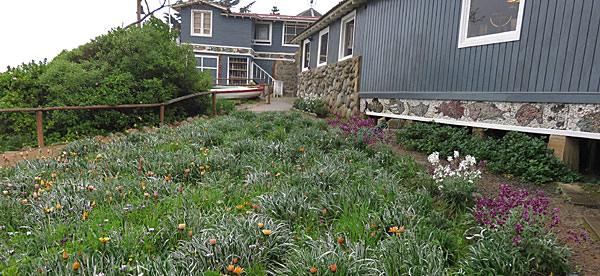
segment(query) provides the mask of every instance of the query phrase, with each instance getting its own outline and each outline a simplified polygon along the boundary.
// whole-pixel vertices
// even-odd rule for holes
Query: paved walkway
[[[247,110],[255,112],[279,111],[290,111],[292,107],[293,103],[296,99],[295,97],[285,97],[277,98],[271,97],[271,104],[267,104],[263,99],[259,103],[244,105],[239,108],[240,109]]]

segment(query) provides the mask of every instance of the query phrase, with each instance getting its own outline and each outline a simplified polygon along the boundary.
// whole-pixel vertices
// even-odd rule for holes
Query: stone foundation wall
[[[593,134],[600,134],[600,105],[592,104],[531,103],[493,102],[463,101],[420,100],[406,99],[361,99],[361,111],[410,116],[431,119],[442,119],[463,122],[492,124],[496,125],[524,127],[551,130],[570,131]]]
[[[359,111],[360,104],[358,94],[360,83],[361,57],[357,57],[306,71],[298,73],[298,91],[297,96],[303,98],[320,99],[324,101],[327,109],[332,113],[348,117]]]
[[[273,76],[276,80],[280,80],[284,82],[284,86],[283,90],[284,92],[284,96],[294,96],[295,94],[298,82],[297,73],[297,63],[293,61],[275,61],[273,72]]]

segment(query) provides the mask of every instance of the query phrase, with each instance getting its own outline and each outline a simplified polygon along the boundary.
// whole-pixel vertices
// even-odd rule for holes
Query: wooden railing
[[[43,111],[66,110],[76,110],[99,109],[114,109],[137,108],[147,108],[160,107],[160,124],[164,126],[165,107],[172,104],[200,96],[212,94],[212,102],[215,115],[217,115],[216,96],[217,92],[213,91],[201,92],[180,97],[162,103],[148,104],[138,104],[116,105],[105,105],[83,106],[48,107],[32,108],[20,108],[0,109],[0,113],[9,112],[36,112],[36,125],[38,145],[40,147],[44,147],[43,124]]]

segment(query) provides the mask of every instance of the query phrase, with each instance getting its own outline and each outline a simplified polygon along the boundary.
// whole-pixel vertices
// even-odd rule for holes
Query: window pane
[[[269,33],[270,30],[269,29],[270,25],[268,24],[256,24],[255,27],[255,34],[254,38],[255,40],[268,41],[270,40]]]
[[[354,19],[351,20],[344,24],[345,33],[344,38],[345,39],[344,44],[344,56],[349,56],[353,54],[354,34]]]
[[[471,0],[471,4],[469,17],[467,37],[474,37],[511,31],[517,30],[516,29],[520,0],[504,0],[500,1],[496,0]]]
[[[328,33],[326,33],[322,35],[320,39],[321,39],[321,45],[319,59],[319,63],[326,63],[327,61],[327,56],[328,38]]]
[[[193,21],[193,33],[201,34],[202,24],[202,17],[201,19],[202,13],[198,12],[194,12],[193,15],[194,16]]]
[[[309,67],[310,59],[310,43],[306,43],[308,44],[305,44],[304,55],[304,60],[303,65],[304,63],[304,68],[308,68]]]
[[[211,14],[207,12],[205,12],[204,15],[203,28],[204,34],[210,34],[211,32]]]

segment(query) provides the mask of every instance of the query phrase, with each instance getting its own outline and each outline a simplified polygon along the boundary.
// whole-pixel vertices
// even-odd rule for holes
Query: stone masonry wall
[[[275,61],[274,68],[273,76],[276,80],[280,80],[284,82],[283,92],[284,90],[284,96],[294,96],[297,85],[297,66],[296,62],[292,61]]]
[[[324,101],[327,109],[332,113],[348,117],[359,112],[360,104],[358,94],[360,83],[361,57],[356,57],[332,64],[305,71],[298,74],[298,97],[303,98],[320,99]]]

